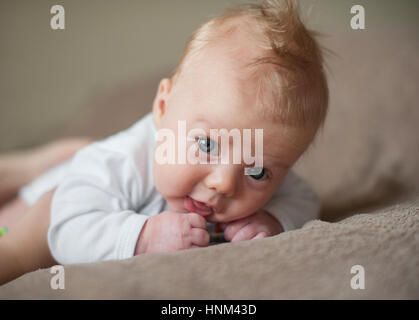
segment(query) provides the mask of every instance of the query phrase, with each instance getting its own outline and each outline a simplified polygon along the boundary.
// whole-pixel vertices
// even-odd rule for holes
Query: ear
[[[155,125],[157,129],[161,127],[161,121],[164,116],[167,112],[167,104],[168,98],[170,94],[172,84],[170,79],[166,78],[165,78],[160,81],[156,95],[153,104],[153,120]]]

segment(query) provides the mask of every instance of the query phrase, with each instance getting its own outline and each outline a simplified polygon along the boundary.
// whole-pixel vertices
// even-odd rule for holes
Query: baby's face
[[[186,121],[186,132],[197,127],[204,130],[205,134],[193,134],[186,143],[186,150],[197,150],[196,154],[198,159],[208,160],[212,159],[215,164],[205,163],[200,164],[178,163],[176,154],[176,164],[160,164],[155,157],[154,168],[155,187],[168,202],[171,210],[181,212],[196,212],[206,217],[209,222],[228,222],[249,216],[264,206],[278,188],[285,175],[313,139],[313,132],[264,120],[257,113],[256,87],[253,80],[245,80],[232,66],[235,62],[226,57],[222,49],[213,49],[204,59],[200,59],[198,63],[189,65],[187,70],[183,71],[174,84],[165,78],[161,83],[154,103],[153,118],[157,129],[170,129],[174,134],[177,148],[179,139],[178,132],[178,121]],[[241,146],[232,146],[228,149],[229,163],[221,163],[220,145],[220,141],[210,141],[210,129],[223,129],[229,131],[235,128],[239,129],[243,139],[243,129],[252,129],[252,156],[255,149],[254,141],[255,129],[263,129],[263,171],[254,175],[245,175],[245,168],[254,166],[243,163],[233,163],[233,149]],[[157,143],[157,149],[164,141]]]

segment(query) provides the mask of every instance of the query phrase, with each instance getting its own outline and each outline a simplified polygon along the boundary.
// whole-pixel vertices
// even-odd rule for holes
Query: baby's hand
[[[198,247],[203,247],[209,245],[210,236],[206,229],[206,222],[205,218],[195,213],[181,213],[170,211],[165,211],[155,216],[149,218],[143,227],[136,246],[135,255],[145,253],[169,252]]]
[[[247,217],[240,219],[227,223],[223,223],[218,226],[224,231],[224,238],[228,241],[234,242],[255,239],[263,238],[276,235],[284,231],[279,221],[267,212],[263,210],[260,210],[255,213]]]

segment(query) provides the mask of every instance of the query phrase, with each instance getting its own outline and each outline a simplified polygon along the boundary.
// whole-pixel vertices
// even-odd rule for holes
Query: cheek
[[[266,194],[267,193],[263,193],[257,192],[259,193],[252,192],[252,193],[244,197],[243,201],[239,202],[243,212],[246,212],[246,216],[252,214],[261,208],[264,204],[268,198]]]
[[[248,217],[264,206],[267,201],[271,198],[271,193],[274,193],[270,190],[263,191],[259,190],[257,191],[248,189],[241,195],[240,199],[236,199],[231,205],[225,214],[221,214],[218,218],[221,222],[227,222]]]
[[[184,196],[185,194],[189,194],[192,189],[199,181],[199,174],[194,166],[186,164],[179,165],[177,164],[172,164],[160,165],[155,163],[154,169],[154,173],[155,187],[163,196],[170,197]]]

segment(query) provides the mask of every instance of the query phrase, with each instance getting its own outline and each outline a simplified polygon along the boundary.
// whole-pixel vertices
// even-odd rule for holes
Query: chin
[[[212,214],[210,215],[206,217],[205,217],[207,221],[208,222],[213,223],[222,222],[218,220],[220,219],[216,219],[214,216],[214,214]]]
[[[232,219],[227,217],[223,214],[212,213],[212,214],[206,217],[206,219],[208,222],[215,223],[226,223],[232,221]]]

